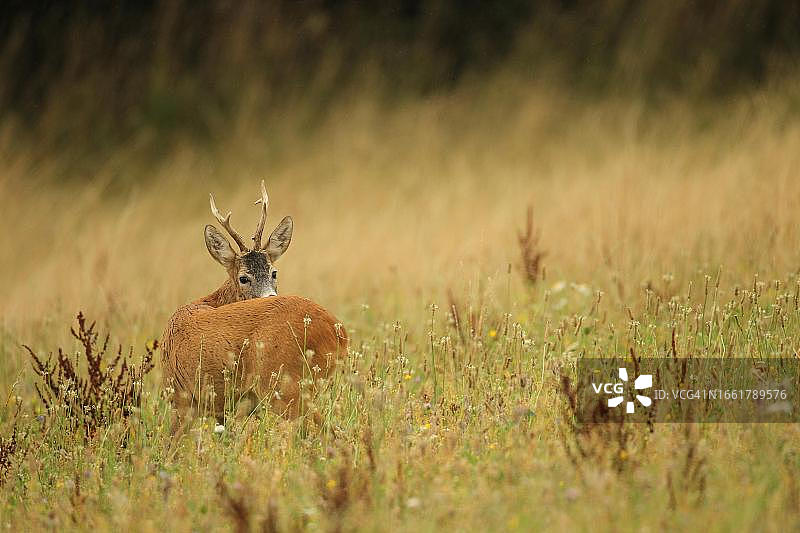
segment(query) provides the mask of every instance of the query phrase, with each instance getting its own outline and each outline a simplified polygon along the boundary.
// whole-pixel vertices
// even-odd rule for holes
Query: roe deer
[[[305,411],[301,405],[301,380],[328,377],[339,358],[346,353],[348,339],[344,329],[333,315],[317,304],[300,296],[277,296],[277,272],[273,265],[289,246],[293,227],[292,219],[287,216],[281,221],[262,247],[261,242],[268,206],[268,197],[262,180],[261,189],[261,217],[254,235],[252,248],[248,248],[243,239],[230,225],[230,212],[223,218],[210,194],[212,214],[238,245],[239,253],[235,252],[221,232],[211,225],[205,227],[205,241],[210,255],[226,269],[228,278],[216,291],[176,310],[170,319],[161,339],[164,384],[174,388],[173,403],[180,413],[199,405],[206,385],[214,387],[211,407],[216,418],[222,422],[227,391],[235,400],[247,395],[257,401],[267,403],[277,412],[288,418],[294,418]]]

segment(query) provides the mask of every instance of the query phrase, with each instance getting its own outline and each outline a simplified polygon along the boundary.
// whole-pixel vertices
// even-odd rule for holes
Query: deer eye
[[[274,280],[277,279],[278,275],[278,271],[276,270],[275,269],[272,273],[272,277]]]
[[[244,276],[240,276],[239,278],[239,282],[242,284],[246,284],[250,282],[250,280],[248,277]]]

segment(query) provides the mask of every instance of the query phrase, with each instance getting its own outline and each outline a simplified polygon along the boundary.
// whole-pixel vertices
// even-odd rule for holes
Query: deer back
[[[241,390],[250,390],[260,398],[278,399],[289,405],[298,405],[299,381],[305,377],[328,377],[338,359],[346,352],[348,339],[344,330],[333,315],[314,302],[298,296],[276,296],[241,301],[218,307],[195,303],[181,308],[173,315],[162,337],[164,378],[175,390],[176,398],[196,400],[202,386],[210,383],[214,389],[218,409],[224,406],[225,382]]]

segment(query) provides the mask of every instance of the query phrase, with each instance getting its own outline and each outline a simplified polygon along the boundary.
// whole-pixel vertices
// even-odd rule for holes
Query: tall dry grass
[[[241,231],[252,231],[257,214],[251,202],[263,177],[272,198],[271,223],[290,213],[296,220],[296,232],[290,251],[281,261],[281,291],[311,296],[347,316],[366,302],[384,312],[404,314],[442,296],[454,279],[495,284],[498,291],[507,286],[507,264],[517,262],[516,229],[524,223],[526,205],[534,205],[550,279],[571,278],[606,288],[622,300],[632,297],[639,285],[663,274],[690,277],[695,269],[725,265],[731,280],[744,274],[784,275],[797,269],[800,128],[781,98],[761,93],[699,112],[676,102],[658,110],[635,100],[582,105],[554,90],[499,84],[483,93],[467,91],[386,111],[364,99],[345,105],[312,138],[295,138],[281,157],[272,157],[266,148],[272,141],[242,133],[230,139],[216,157],[187,148],[168,154],[155,169],[142,169],[123,152],[100,163],[89,180],[58,182],[59,161],[33,164],[8,138],[3,140],[2,211],[8,223],[1,271],[3,320],[16,326],[42,316],[71,317],[78,306],[153,330],[181,303],[211,290],[223,279],[223,271],[206,255],[201,228],[210,221],[207,193],[213,191]]]

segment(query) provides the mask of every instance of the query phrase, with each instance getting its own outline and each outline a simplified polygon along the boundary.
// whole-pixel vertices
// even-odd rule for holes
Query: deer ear
[[[293,229],[293,222],[291,216],[286,216],[272,232],[268,240],[265,250],[269,257],[270,261],[275,262],[286,250],[290,245]]]
[[[231,267],[235,261],[236,255],[229,242],[215,226],[206,224],[204,232],[206,246],[211,256],[220,264],[227,269]]]

